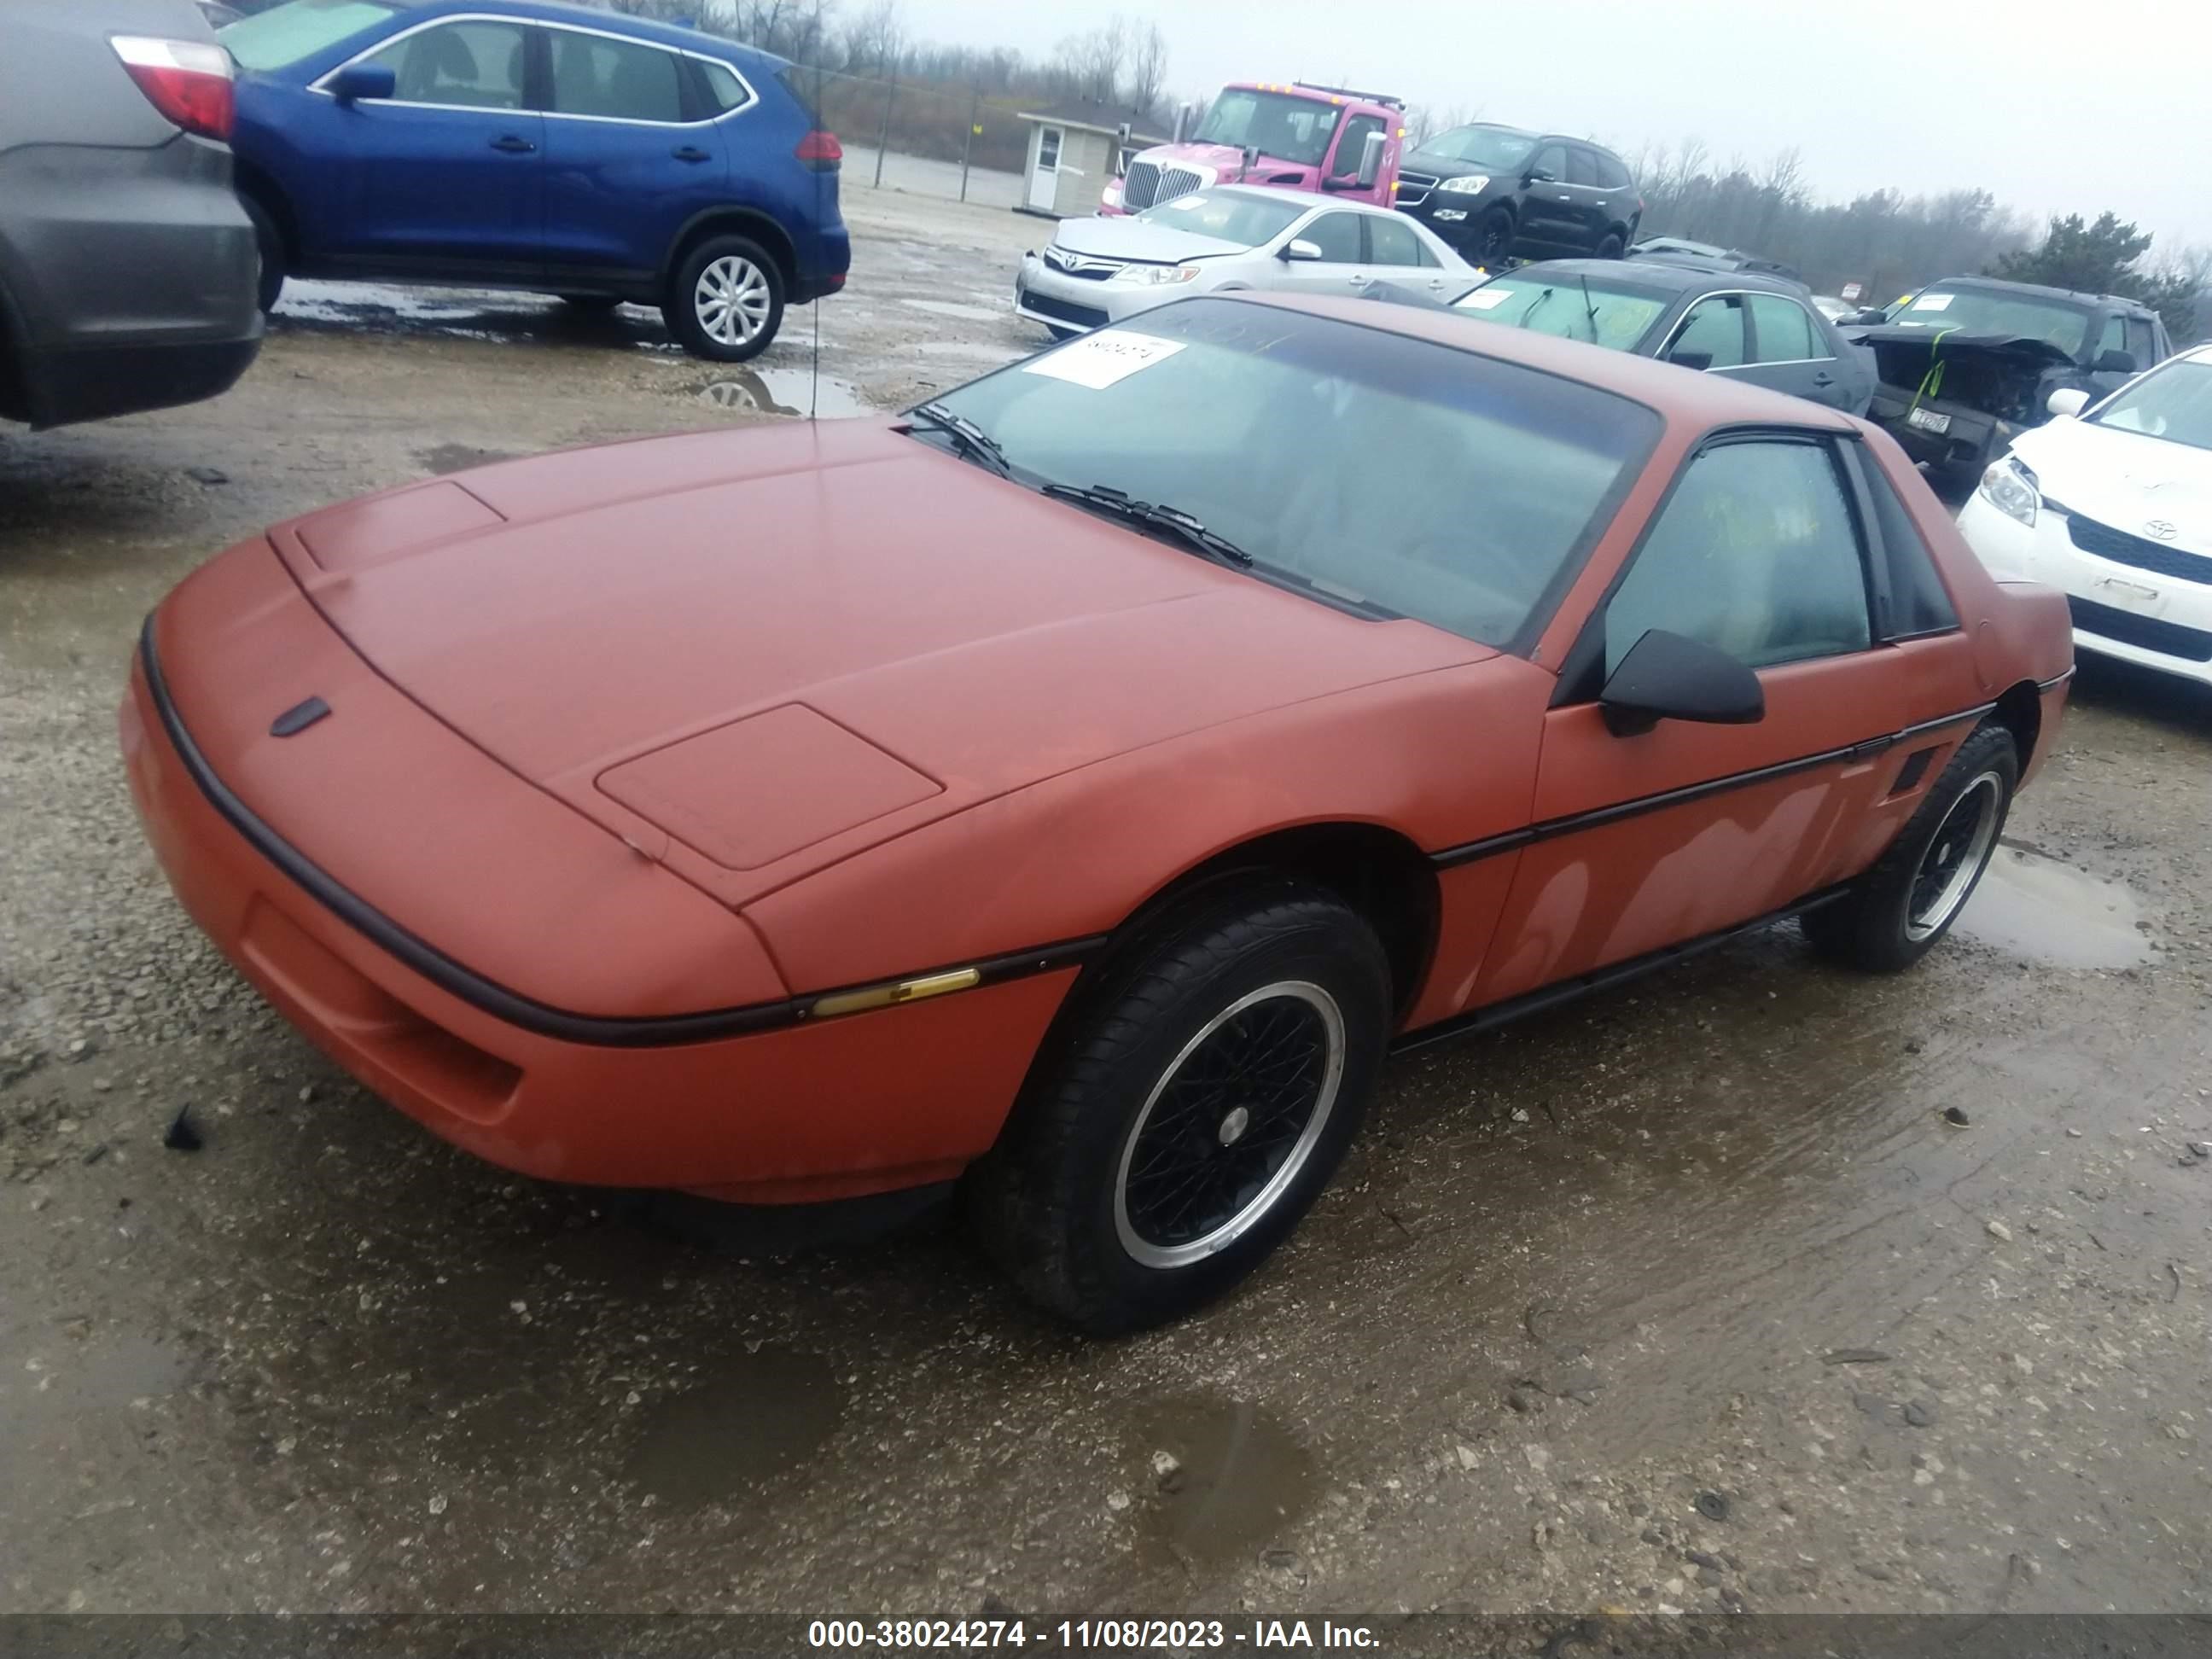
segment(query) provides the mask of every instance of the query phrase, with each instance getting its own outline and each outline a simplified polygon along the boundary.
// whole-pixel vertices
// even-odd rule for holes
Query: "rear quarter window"
[[[1889,576],[1890,611],[1887,631],[1892,637],[1905,637],[1949,631],[1959,627],[1957,616],[1927,544],[1883,469],[1871,456],[1860,457]]]

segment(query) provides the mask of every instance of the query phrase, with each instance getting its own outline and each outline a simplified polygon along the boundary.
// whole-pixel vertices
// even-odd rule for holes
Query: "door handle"
[[[493,141],[490,147],[496,151],[515,155],[534,153],[538,148],[536,144],[516,135],[509,134]]]
[[[1816,373],[1813,379],[1813,384],[1817,386],[1825,387],[1832,386],[1835,383],[1833,376],[1825,372]]]
[[[687,145],[677,149],[672,152],[673,158],[686,163],[703,163],[712,159],[709,153],[697,147]]]

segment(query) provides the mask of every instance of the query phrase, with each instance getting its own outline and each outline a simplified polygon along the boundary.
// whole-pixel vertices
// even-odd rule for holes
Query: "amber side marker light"
[[[980,969],[969,968],[826,996],[817,1000],[809,1006],[809,1017],[818,1018],[840,1016],[919,1000],[974,988],[981,981]]]

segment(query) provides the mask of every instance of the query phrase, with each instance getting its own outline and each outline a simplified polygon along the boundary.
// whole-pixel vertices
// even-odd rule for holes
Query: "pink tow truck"
[[[1144,149],[1129,161],[1126,173],[1106,185],[1099,211],[1107,216],[1137,212],[1200,188],[1219,183],[1258,184],[1330,194],[1387,205],[1393,200],[1403,134],[1403,100],[1372,94],[1298,83],[1232,83],[1220,91],[1195,132],[1188,139]],[[1370,135],[1382,137],[1379,165],[1363,166]]]

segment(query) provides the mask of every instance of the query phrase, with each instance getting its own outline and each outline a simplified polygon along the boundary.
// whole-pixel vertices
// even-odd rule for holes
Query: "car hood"
[[[1176,229],[1168,223],[1128,216],[1102,216],[1062,221],[1053,237],[1054,245],[1072,252],[1135,262],[1171,264],[1190,259],[1245,254],[1252,250],[1236,242]]]
[[[2013,453],[2036,472],[2042,492],[2069,514],[2099,521],[2121,532],[2212,556],[2212,453],[2179,443],[2074,419],[2061,419],[2019,436]]]
[[[493,466],[342,506],[276,529],[271,538],[325,617],[380,673],[472,744],[654,854],[697,853],[711,889],[734,902],[890,836],[1058,774],[1263,710],[1496,654],[1419,623],[1358,619],[1042,496],[873,420],[658,439]]]

